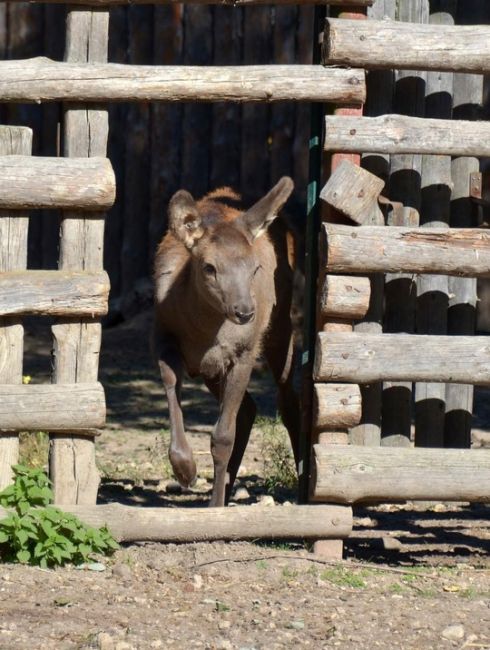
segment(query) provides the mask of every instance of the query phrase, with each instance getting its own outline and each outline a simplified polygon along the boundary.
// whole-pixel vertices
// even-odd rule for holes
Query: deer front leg
[[[252,367],[244,364],[234,366],[223,379],[220,394],[220,414],[212,434],[211,445],[211,450],[214,466],[214,481],[210,507],[222,507],[225,503],[226,484],[229,479],[227,471],[235,439],[237,415],[249,382]]]
[[[187,487],[194,483],[196,476],[196,467],[190,446],[185,435],[183,417],[180,399],[182,380],[183,364],[180,351],[174,339],[165,335],[157,334],[154,341],[160,371],[168,402],[171,437],[169,451],[169,457],[175,477],[182,486]]]

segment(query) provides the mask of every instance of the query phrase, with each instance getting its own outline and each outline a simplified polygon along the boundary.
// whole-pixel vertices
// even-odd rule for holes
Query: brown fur
[[[181,191],[174,196],[169,207],[169,231],[158,248],[155,266],[155,349],[168,399],[171,428],[170,460],[177,478],[186,486],[195,479],[196,470],[191,451],[185,436],[180,399],[180,390],[183,367],[193,376],[201,375],[220,403],[220,415],[212,436],[212,453],[216,471],[211,505],[223,505],[232,487],[255,416],[255,405],[246,390],[254,362],[263,348],[279,387],[279,406],[293,442],[293,448],[297,457],[299,412],[292,385],[292,329],[289,316],[292,285],[292,274],[288,258],[290,249],[286,228],[280,221],[272,223],[278,211],[289,195],[293,185],[289,179],[282,179],[267,196],[245,213],[228,204],[228,200],[236,201],[240,198],[229,188],[219,188],[196,203],[188,193]]]

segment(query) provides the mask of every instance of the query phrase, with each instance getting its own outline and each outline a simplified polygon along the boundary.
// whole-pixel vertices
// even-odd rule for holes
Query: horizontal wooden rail
[[[490,231],[482,229],[451,229],[431,228],[423,229],[402,227],[388,228],[381,226],[365,226],[361,228],[324,223],[321,234],[321,257],[324,270],[336,273],[410,273],[439,274],[476,277],[490,276]]]
[[[480,385],[490,385],[490,337],[480,336],[449,336],[397,334],[381,334],[332,332],[324,333],[318,333],[313,374],[316,381],[348,382],[363,384],[385,380],[390,381],[408,381],[458,383]]]
[[[347,429],[358,424],[361,418],[362,409],[361,402],[361,395],[359,386],[351,384],[315,384],[313,395],[313,425],[316,430],[328,429],[333,430],[338,428],[343,429]]]
[[[0,385],[0,431],[41,431],[58,432],[96,429],[104,426],[106,412],[104,391],[100,383],[78,383],[76,384],[58,384]]]
[[[317,4],[330,5],[342,7],[365,7],[372,6],[374,0],[185,0],[183,4],[207,5],[218,4],[221,6],[232,6],[267,5],[267,4],[278,5],[312,5]],[[101,7],[117,5],[142,5],[146,4],[163,5],[169,5],[180,4],[184,0],[71,0],[69,4],[73,5],[94,6]],[[32,3],[61,4],[66,4],[66,0],[28,0]],[[10,3],[23,2],[26,0],[10,0]],[[0,2],[7,2],[8,0],[0,0]]]
[[[106,272],[29,271],[0,272],[0,316],[20,315],[27,314],[38,315],[92,317],[104,316],[107,312],[110,283]]]
[[[115,176],[109,160],[105,158],[56,158],[9,155],[0,157],[0,209],[28,209],[45,208],[68,209],[72,208],[103,211],[111,207],[115,199]]]
[[[287,539],[323,539],[330,538],[339,539],[348,537],[352,530],[353,518],[351,507],[332,505],[323,505],[279,506],[272,508],[241,506],[230,508],[153,508],[129,506],[115,504],[90,506],[80,505],[62,505],[63,510],[74,514],[88,525],[95,527],[107,526],[118,542],[152,541],[173,542],[177,543],[222,540]],[[0,508],[0,520],[7,512]]]
[[[327,275],[319,293],[319,306],[320,312],[323,318],[330,318],[354,320],[359,320],[365,316],[369,307],[371,292],[371,287],[369,278],[365,277],[358,277],[334,275]]]
[[[312,500],[343,504],[380,501],[420,500],[490,502],[490,450],[437,449],[351,446],[337,446],[316,444],[314,448],[314,477],[312,489]]]
[[[330,69],[312,65],[216,66],[147,66],[116,64],[76,64],[54,61],[41,57],[33,60],[0,61],[0,102],[80,101],[89,102],[128,101],[207,101],[268,102],[288,100],[362,104],[366,96],[365,74],[363,70]]]
[[[452,25],[407,23],[395,21],[361,21],[329,18],[327,22],[323,42],[323,58],[325,64],[339,64],[371,69],[382,68],[387,69],[434,70],[482,74],[490,74],[490,26],[486,25],[456,26]]]
[[[431,119],[394,115],[385,115],[378,117],[356,117],[340,116],[326,116],[325,150],[332,151],[367,153],[403,154],[412,153],[458,156],[490,157],[490,122]]]

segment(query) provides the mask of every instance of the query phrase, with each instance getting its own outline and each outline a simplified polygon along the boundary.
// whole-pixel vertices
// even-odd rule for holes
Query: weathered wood
[[[97,383],[92,384],[76,383],[78,384],[45,384],[14,385],[4,384],[0,385],[0,430],[35,431],[70,431],[96,429],[104,425],[106,413],[104,391],[101,385]]]
[[[270,102],[283,100],[346,103],[362,103],[365,98],[365,84],[364,71],[352,69],[347,70],[308,65],[226,66],[145,66],[105,63],[88,65],[76,62],[56,62],[40,57],[32,60],[0,61],[0,102],[31,102],[54,101],[89,102],[122,101],[225,101]]]
[[[56,435],[51,439],[49,461],[55,499],[58,504],[74,503],[95,504],[100,479],[95,460],[94,439],[85,439],[69,434],[65,436]],[[59,384],[82,383],[93,383],[97,381],[101,336],[101,323],[84,320],[78,322],[68,319],[60,320],[52,327],[54,342],[54,381]],[[59,270],[85,271],[101,271],[103,263],[104,219],[85,218],[84,213],[65,211],[61,223],[60,257]],[[108,129],[108,114],[98,106],[73,106],[65,105],[63,154],[68,157],[95,157],[106,156]],[[90,11],[73,9],[68,14],[65,60],[73,64],[86,63],[98,64],[107,60],[109,11]]]
[[[269,4],[295,4],[299,5],[306,4],[315,4],[330,5],[342,7],[367,7],[372,5],[374,0],[267,0],[186,0],[185,4],[216,4],[230,6],[243,6]],[[78,5],[98,7],[108,7],[116,5],[150,4],[159,5],[163,5],[167,4],[171,5],[180,4],[182,0],[71,0],[70,4],[74,6]],[[28,0],[32,3],[65,3],[65,0]],[[25,2],[25,0],[10,0],[13,3]],[[8,0],[0,0],[0,2],[7,2]]]
[[[343,160],[333,172],[320,194],[322,199],[337,210],[351,219],[358,224],[375,223],[379,226],[384,221],[378,203],[378,198],[385,185],[384,181],[370,172],[347,160]]]
[[[451,178],[451,158],[447,156],[429,156],[422,157],[421,192],[421,226],[426,228],[445,227],[449,225],[450,198],[452,185]],[[438,383],[420,383],[415,386],[415,442],[416,446],[435,447],[444,447],[445,385]],[[447,333],[448,277],[437,275],[420,275],[417,279],[416,327],[419,334],[443,335]],[[425,117],[450,119],[452,115],[453,74],[441,72],[429,72],[427,75],[425,99]],[[431,3],[430,23],[437,29],[442,25],[454,25],[454,18],[457,0],[438,0]]]
[[[347,538],[352,530],[352,509],[344,506],[326,505],[295,506],[267,508],[244,506],[236,506],[232,508],[145,508],[115,504],[105,505],[63,505],[63,510],[74,514],[87,525],[95,527],[106,526],[118,542],[155,541],[174,543],[212,541],[216,540],[291,539]],[[6,511],[0,508],[0,519],[6,515]]]
[[[359,423],[361,415],[361,396],[359,386],[348,384],[315,384],[313,398],[313,426],[317,431],[329,429],[334,430],[352,427]]]
[[[391,381],[427,381],[481,385],[490,385],[490,338],[482,336],[441,336],[398,334],[339,333],[319,333],[317,343],[313,375],[316,381],[368,383],[385,379]]]
[[[314,456],[316,468],[312,500],[344,504],[379,501],[422,500],[483,502],[490,502],[490,454],[488,450],[460,450],[389,448],[374,449],[367,447],[314,445]]]
[[[28,226],[28,215],[22,212],[0,211],[0,272],[18,271],[26,268],[27,264]],[[22,384],[23,358],[23,341],[24,331],[21,321],[15,318],[0,318],[0,383]],[[24,127],[8,127],[0,126],[0,155],[30,155],[33,135],[31,129]],[[10,483],[12,478],[11,466],[18,462],[19,448],[19,441],[17,433],[11,431],[0,434],[0,491]]]
[[[405,273],[430,273],[460,276],[484,277],[490,275],[490,231],[482,229],[449,229],[433,228],[429,229],[369,227],[360,228],[324,223],[322,235],[326,240],[327,259],[323,260],[327,272],[342,273],[400,272]]]
[[[482,25],[467,26],[440,24],[419,24],[394,21],[363,21],[360,26],[356,20],[342,20],[328,18],[323,43],[323,54],[324,64],[333,65],[340,64],[371,69],[387,69],[434,70],[486,74],[490,73],[490,26]]]
[[[387,115],[378,117],[326,116],[325,149],[332,151],[386,153],[394,154],[409,153],[483,157],[490,156],[490,123],[486,122],[475,123],[470,121],[429,119],[399,115]]]
[[[19,156],[0,156],[0,209],[19,209],[52,208],[67,209],[74,208],[90,210],[105,210],[113,205],[115,197],[115,177],[109,160],[101,157],[88,159],[76,158],[70,159],[42,157]]]
[[[92,273],[88,272],[34,271],[13,271],[0,273],[0,317],[23,314],[61,316],[83,316],[90,317],[101,316],[107,313],[108,296],[110,287],[108,275],[104,272]]]
[[[365,316],[368,310],[370,301],[371,287],[369,278],[345,276],[327,275],[324,281],[319,294],[319,307],[321,315],[325,318],[346,319],[358,320]]]

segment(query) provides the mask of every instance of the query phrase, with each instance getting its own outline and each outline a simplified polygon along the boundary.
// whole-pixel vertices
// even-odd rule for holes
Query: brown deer
[[[290,436],[296,462],[298,462],[299,431],[299,413],[298,400],[293,388],[293,343],[290,313],[292,286],[292,270],[288,254],[289,234],[282,220],[273,221],[293,190],[293,181],[285,176],[261,200],[244,212],[230,205],[241,198],[228,188],[222,188],[197,201],[186,191],[180,190],[170,200],[168,215],[169,230],[158,247],[155,263],[155,318],[154,347],[168,401],[171,436],[169,456],[175,476],[183,486],[193,485],[196,475],[196,466],[185,433],[180,397],[183,369],[192,377],[200,375],[219,403],[219,416],[211,437],[211,449],[214,465],[214,482],[210,506],[222,506],[228,501],[255,418],[256,406],[247,389],[254,362],[263,350],[278,387],[278,407]]]

